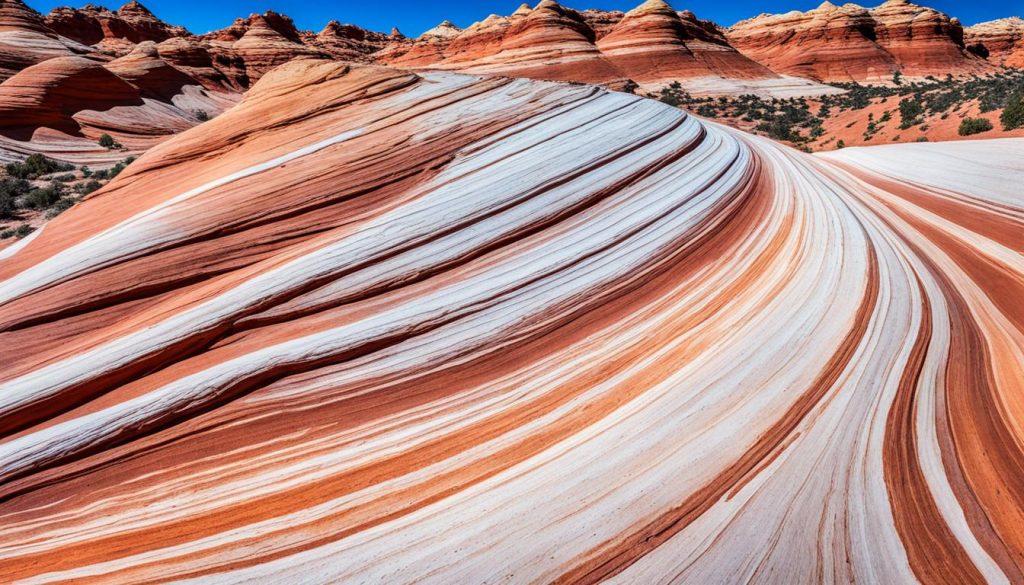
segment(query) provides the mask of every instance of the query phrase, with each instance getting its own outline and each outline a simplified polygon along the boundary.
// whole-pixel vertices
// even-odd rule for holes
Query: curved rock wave
[[[1024,538],[1024,306],[1024,204],[1002,173],[1023,173],[1020,140],[986,150],[965,143],[844,151],[818,158],[693,118],[660,103],[589,86],[305,61],[292,62],[266,74],[236,108],[151,150],[108,185],[0,257],[0,580],[7,582],[428,582],[770,582],[782,575],[792,582],[1020,581]],[[976,161],[968,176],[950,159]]]

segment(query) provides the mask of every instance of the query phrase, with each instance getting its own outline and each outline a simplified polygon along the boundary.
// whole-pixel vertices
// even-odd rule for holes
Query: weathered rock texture
[[[1019,17],[1010,17],[973,26],[965,29],[965,42],[969,50],[987,59],[992,63],[1008,67],[1024,68],[1024,20]]]
[[[0,0],[0,82],[25,68],[51,58],[88,53],[90,49],[72,40],[60,37],[57,33],[45,25],[41,16],[19,0]]]
[[[727,36],[731,43],[747,56],[777,72],[827,81],[882,81],[901,71],[905,76],[962,75],[990,72],[994,69],[989,63],[965,49],[962,27],[959,22],[934,9],[918,6],[906,0],[890,0],[871,10],[853,4],[835,5],[827,1],[817,8],[807,12],[795,11],[779,15],[763,15],[736,24],[728,30]]]
[[[131,1],[114,12],[100,6],[88,5],[80,9],[62,7],[52,10],[45,18],[45,24],[59,34],[87,45],[96,45],[106,41],[122,40],[132,44],[148,41],[160,42],[173,37],[185,37],[191,34],[183,27],[170,25],[160,20],[139,2]]]
[[[1023,142],[906,145],[816,157],[695,119],[655,101],[593,87],[301,60],[267,73],[237,108],[146,153],[116,180],[0,256],[0,577],[6,582],[379,583],[590,582],[655,583],[784,582],[969,583],[1021,581],[1024,559],[1024,304]]]
[[[803,91],[810,93],[823,89],[805,81],[783,78],[736,51],[713,23],[699,20],[690,12],[679,13],[662,0],[649,0],[628,14],[590,10],[581,13],[561,6],[552,0],[544,0],[535,8],[524,5],[508,17],[492,15],[461,32],[446,22],[415,40],[395,42],[375,55],[375,61],[395,66],[417,69],[438,69],[543,79],[580,81],[620,88],[636,84],[653,89],[678,80],[694,93],[730,93]]]
[[[635,81],[642,84],[656,84],[671,80],[681,80],[701,77],[718,76],[733,79],[758,79],[775,77],[769,70],[745,57],[733,48],[719,35],[702,27],[700,22],[690,13],[685,19],[663,0],[648,0],[630,12],[596,43],[598,48],[611,63]]]

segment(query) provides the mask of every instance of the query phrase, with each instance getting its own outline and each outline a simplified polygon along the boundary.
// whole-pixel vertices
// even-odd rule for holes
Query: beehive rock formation
[[[900,70],[905,76],[962,75],[989,72],[992,65],[965,50],[962,25],[938,11],[913,4],[906,0],[888,0],[880,6],[870,10],[854,4],[835,5],[827,1],[809,12],[794,11],[779,15],[762,15],[736,24],[728,30],[728,40],[745,55],[777,72],[827,81],[884,81]]]
[[[173,37],[185,37],[191,34],[183,27],[170,25],[160,20],[144,6],[133,0],[115,11],[89,4],[80,9],[65,7],[56,8],[44,17],[46,25],[57,33],[86,45],[96,45],[106,41],[122,40],[134,45],[145,41],[161,42]]]
[[[987,59],[991,63],[1007,67],[1024,68],[1024,20],[1019,17],[1012,17],[979,24],[965,29],[965,42],[969,50]]]

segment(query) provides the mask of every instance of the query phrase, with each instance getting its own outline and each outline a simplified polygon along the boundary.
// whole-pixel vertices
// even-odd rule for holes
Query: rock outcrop
[[[91,49],[70,39],[61,37],[44,23],[43,18],[20,0],[0,0],[0,82],[25,68],[51,58],[88,53]]]
[[[230,53],[238,56],[244,63],[247,77],[250,82],[258,80],[263,74],[280,65],[295,59],[328,56],[325,52],[303,43],[298,31],[288,17],[269,11],[264,14],[252,14],[246,22],[245,31],[239,39],[230,45]]]
[[[690,12],[677,12],[662,0],[649,0],[628,14],[591,10],[580,13],[562,6],[551,0],[544,0],[534,10],[524,5],[508,17],[492,15],[460,32],[447,22],[416,40],[393,43],[374,55],[376,61],[390,65],[415,69],[439,69],[555,80],[577,81],[600,84],[615,88],[643,87],[653,90],[677,80],[694,93],[781,93],[800,88],[811,94],[822,89],[804,80],[785,79],[736,51],[713,23],[699,20]]]
[[[87,5],[80,9],[64,7],[56,8],[45,17],[45,23],[59,34],[87,45],[98,45],[106,41],[125,41],[131,45],[147,41],[160,42],[173,37],[186,37],[191,35],[184,27],[170,25],[157,18],[143,5],[133,0],[114,12],[101,6]]]
[[[721,38],[713,36],[690,14],[686,22],[665,0],[648,0],[630,12],[597,42],[597,47],[611,63],[631,79],[641,84],[656,84],[668,81],[717,76],[735,79],[755,79],[776,77],[771,71],[740,54]]]
[[[962,25],[936,10],[915,5],[905,0],[889,0],[879,7],[869,10],[853,4],[835,5],[827,1],[817,8],[807,12],[794,11],[779,15],[762,15],[736,24],[728,30],[727,36],[732,45],[752,59],[777,72],[825,81],[882,81],[890,78],[897,70],[910,77],[933,75],[963,75],[988,72],[992,68],[983,60],[965,50]]]
[[[143,105],[139,89],[106,68],[100,62],[83,57],[74,56],[49,59],[23,70],[0,84],[0,132],[22,136],[28,138],[35,129],[43,126],[71,133],[79,133],[79,126],[72,117],[81,110],[106,110],[116,106]]]
[[[400,33],[389,35],[370,31],[351,24],[343,24],[332,20],[316,35],[311,34],[303,38],[304,42],[312,45],[328,54],[335,59],[353,61],[369,61],[372,54],[378,52],[394,40],[401,38]]]
[[[1011,17],[975,25],[965,29],[964,39],[968,50],[986,59],[991,63],[1001,66],[1019,68],[1024,68],[1024,20],[1019,17]]]
[[[3,538],[0,573],[7,582],[374,583],[711,583],[748,581],[906,583],[1017,583],[1024,551],[1024,405],[1024,305],[1022,141],[915,144],[813,156],[689,116],[659,102],[591,86],[296,60],[265,74],[238,107],[149,151],[109,184],[0,255],[0,528]]]

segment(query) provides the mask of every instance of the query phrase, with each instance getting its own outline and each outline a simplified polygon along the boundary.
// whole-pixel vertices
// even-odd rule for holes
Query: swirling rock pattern
[[[45,25],[41,16],[19,0],[0,0],[0,82],[25,68],[48,59],[87,53],[89,48],[69,39],[62,37]]]
[[[815,157],[696,119],[654,101],[588,86],[304,61],[290,63],[265,75],[237,108],[148,152],[109,185],[0,256],[0,581],[14,583],[183,581],[195,583],[796,582],[1021,582],[1024,546],[1024,304],[1022,142],[919,145]]]

